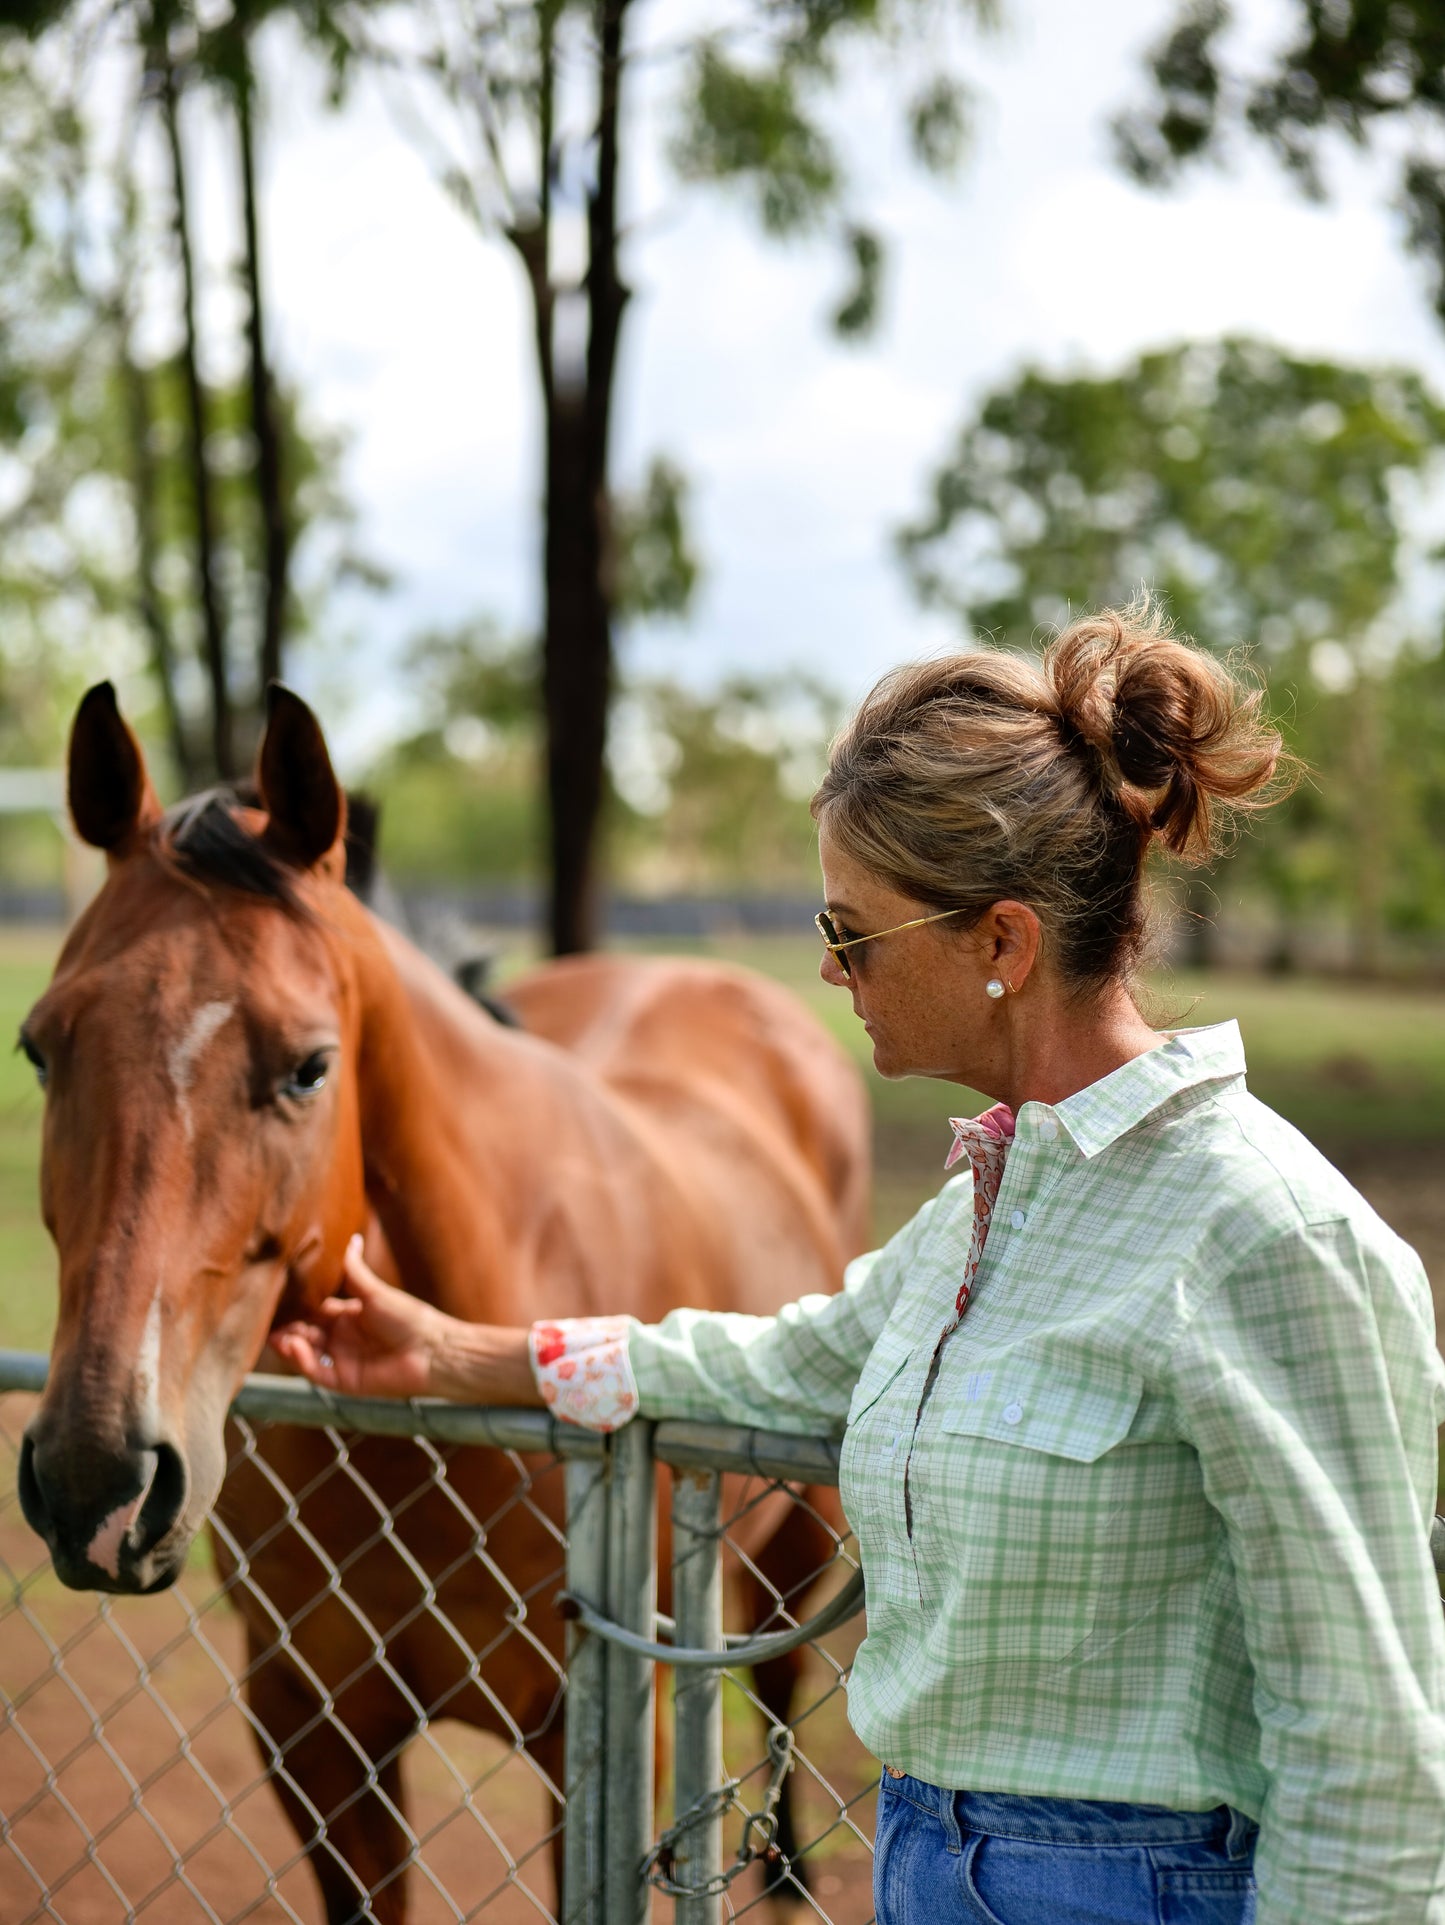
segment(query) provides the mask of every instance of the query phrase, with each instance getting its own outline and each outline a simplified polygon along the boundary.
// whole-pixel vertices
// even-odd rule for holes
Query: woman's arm
[[[357,1238],[348,1249],[343,1277],[352,1294],[327,1298],[313,1317],[276,1328],[271,1346],[313,1383],[341,1393],[389,1397],[435,1396],[457,1401],[519,1406],[549,1405],[562,1417],[608,1429],[632,1415],[713,1419],[800,1433],[843,1430],[852,1391],[920,1247],[938,1200],[933,1198],[887,1245],[850,1264],[842,1292],[804,1297],[771,1317],[679,1309],[655,1326],[620,1318],[563,1320],[526,1329],[468,1324],[385,1284],[365,1265]],[[570,1393],[588,1375],[588,1348],[601,1333],[605,1352],[621,1354],[622,1381],[616,1381],[615,1354],[609,1356],[604,1416]],[[573,1361],[577,1371],[572,1386],[561,1380]]]
[[[530,1362],[527,1329],[465,1323],[384,1282],[365,1264],[358,1236],[348,1246],[342,1275],[351,1295],[326,1298],[312,1320],[297,1320],[272,1332],[271,1347],[313,1383],[342,1394],[381,1397],[436,1397],[458,1402],[530,1407],[543,1402]]]
[[[1346,1917],[1355,1925],[1426,1925],[1442,1918],[1445,1799],[1445,1630],[1426,1534],[1437,1479],[1434,1387],[1438,1375],[1428,1289],[1413,1253],[1396,1241],[1364,1240],[1349,1220],[1304,1223],[1258,1250],[1199,1309],[1170,1366],[1182,1430],[1199,1452],[1206,1496],[1224,1520],[1269,1787],[1261,1822],[1258,1925],[1309,1925]]]

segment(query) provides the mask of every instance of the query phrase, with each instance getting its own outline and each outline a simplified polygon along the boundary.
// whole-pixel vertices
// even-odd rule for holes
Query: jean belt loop
[[[1249,1854],[1255,1829],[1254,1821],[1238,1809],[1229,1807],[1230,1820],[1225,1843],[1226,1855],[1231,1860],[1245,1859]]]
[[[944,1790],[940,1798],[940,1817],[945,1834],[946,1849],[952,1854],[961,1853],[963,1846],[963,1834],[959,1814],[959,1808],[967,1794],[962,1792]]]

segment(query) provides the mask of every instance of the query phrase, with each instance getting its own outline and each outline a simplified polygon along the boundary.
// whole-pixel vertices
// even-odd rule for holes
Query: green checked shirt
[[[840,1485],[867,1576],[867,1630],[849,1686],[850,1717],[863,1742],[887,1764],[946,1787],[1203,1808],[1226,1802],[1260,1820],[1258,1925],[1388,1925],[1445,1920],[1445,1628],[1426,1535],[1436,1490],[1436,1426],[1445,1410],[1429,1290],[1419,1261],[1305,1139],[1248,1094],[1235,1025],[1181,1033],[1056,1107],[1022,1106],[967,1313],[942,1344],[973,1233],[973,1176],[953,1179],[886,1247],[852,1264],[841,1295],[808,1297],[768,1319],[681,1310],[656,1327],[629,1327],[626,1352],[646,1416],[717,1417],[785,1431],[843,1433]]]

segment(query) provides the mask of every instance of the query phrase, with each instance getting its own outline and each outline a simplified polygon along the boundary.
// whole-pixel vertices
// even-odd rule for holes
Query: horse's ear
[[[120,860],[162,816],[138,741],[119,712],[113,685],[105,680],[88,689],[80,704],[70,734],[67,783],[69,809],[77,832],[83,840]]]
[[[335,867],[339,879],[344,872],[345,797],[334,774],[320,724],[305,702],[282,684],[273,682],[267,690],[267,723],[258,753],[256,780],[269,821],[264,837],[288,863],[309,870],[329,858],[328,868]]]

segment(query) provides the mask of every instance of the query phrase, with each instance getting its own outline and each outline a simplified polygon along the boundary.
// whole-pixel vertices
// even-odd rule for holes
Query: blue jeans
[[[1255,1915],[1253,1860],[1257,1826],[1227,1806],[1201,1812],[1179,1812],[1157,1806],[949,1791],[906,1776],[895,1779],[884,1772],[879,1797],[874,1872],[877,1925],[1252,1925]]]

